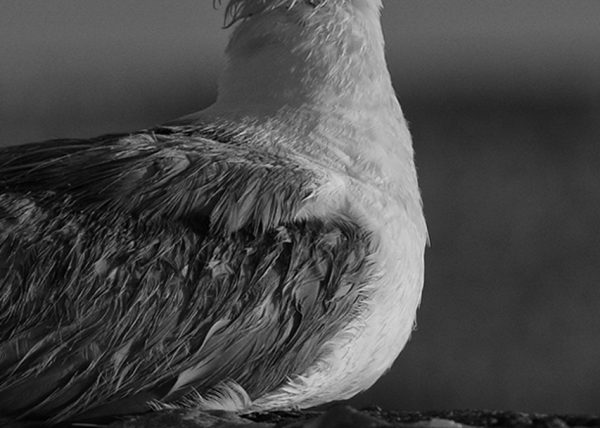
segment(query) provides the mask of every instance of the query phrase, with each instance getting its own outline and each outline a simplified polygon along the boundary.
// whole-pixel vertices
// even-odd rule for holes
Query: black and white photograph
[[[600,2],[591,0],[0,0],[0,427],[221,428],[343,428],[600,427]]]

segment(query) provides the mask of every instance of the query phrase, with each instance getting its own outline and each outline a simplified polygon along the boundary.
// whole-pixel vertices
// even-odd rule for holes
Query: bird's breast
[[[328,211],[350,216],[370,233],[372,245],[369,262],[373,272],[363,290],[367,296],[350,323],[323,346],[322,358],[304,373],[292,379],[288,385],[254,403],[255,408],[275,404],[279,407],[309,407],[333,400],[349,398],[357,393],[370,387],[392,364],[408,340],[413,329],[417,308],[421,298],[424,270],[424,252],[427,236],[418,193],[415,200],[408,201],[397,198],[376,186],[358,182],[340,174],[331,174],[329,181],[319,189],[305,207],[302,216],[308,217],[315,215],[322,217]]]

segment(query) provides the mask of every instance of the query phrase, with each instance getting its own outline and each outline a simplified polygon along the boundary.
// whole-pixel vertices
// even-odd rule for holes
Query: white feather
[[[376,244],[372,262],[377,270],[369,287],[373,294],[365,306],[356,308],[356,319],[321,349],[318,362],[304,373],[292,377],[286,385],[255,400],[246,410],[262,410],[313,406],[329,401],[347,398],[371,386],[392,364],[408,340],[412,330],[423,284],[424,250],[427,238],[413,156],[411,137],[393,89],[385,61],[383,36],[379,20],[380,0],[324,0],[315,8],[305,1],[265,1],[235,0],[229,5],[235,8],[235,19],[241,20],[233,34],[227,50],[227,67],[221,79],[217,102],[210,108],[186,119],[219,122],[255,137],[253,141],[263,149],[286,154],[315,172],[325,184],[310,197],[298,215],[298,219],[346,215],[351,216],[372,232]]]

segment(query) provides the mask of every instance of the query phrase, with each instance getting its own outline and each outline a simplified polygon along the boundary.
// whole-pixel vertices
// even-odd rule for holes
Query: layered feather
[[[315,183],[310,173],[286,159],[252,149],[239,141],[221,142],[213,134],[172,128],[118,137],[110,136],[88,141],[67,140],[0,151],[0,364],[0,414],[20,418],[57,421],[145,411],[160,403],[216,403],[202,396],[213,396],[230,381],[242,388],[251,400],[278,388],[294,373],[300,374],[320,358],[321,347],[358,313],[369,274],[369,234],[343,219],[296,222],[294,216]]]

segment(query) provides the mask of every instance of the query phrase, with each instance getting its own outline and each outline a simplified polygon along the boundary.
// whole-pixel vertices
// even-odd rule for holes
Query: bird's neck
[[[230,122],[260,135],[260,130],[266,131],[263,135],[285,135],[276,142],[278,150],[282,146],[296,152],[326,160],[341,168],[363,174],[368,170],[377,176],[391,177],[398,167],[398,158],[408,163],[405,168],[412,168],[412,146],[401,109],[396,99],[385,60],[383,37],[378,14],[368,10],[357,18],[336,25],[305,29],[271,19],[251,18],[239,24],[231,38],[227,51],[226,67],[219,84],[219,95],[215,104],[201,114],[203,119],[228,118]],[[325,28],[319,35],[318,28]]]
[[[378,13],[357,13],[353,19],[331,25],[298,26],[273,15],[253,17],[239,24],[232,36],[227,49],[227,58],[225,70],[219,83],[219,94],[215,108],[258,109],[266,114],[275,112],[282,108],[347,110],[370,109],[373,104],[386,103],[393,94],[384,56],[383,39]]]

